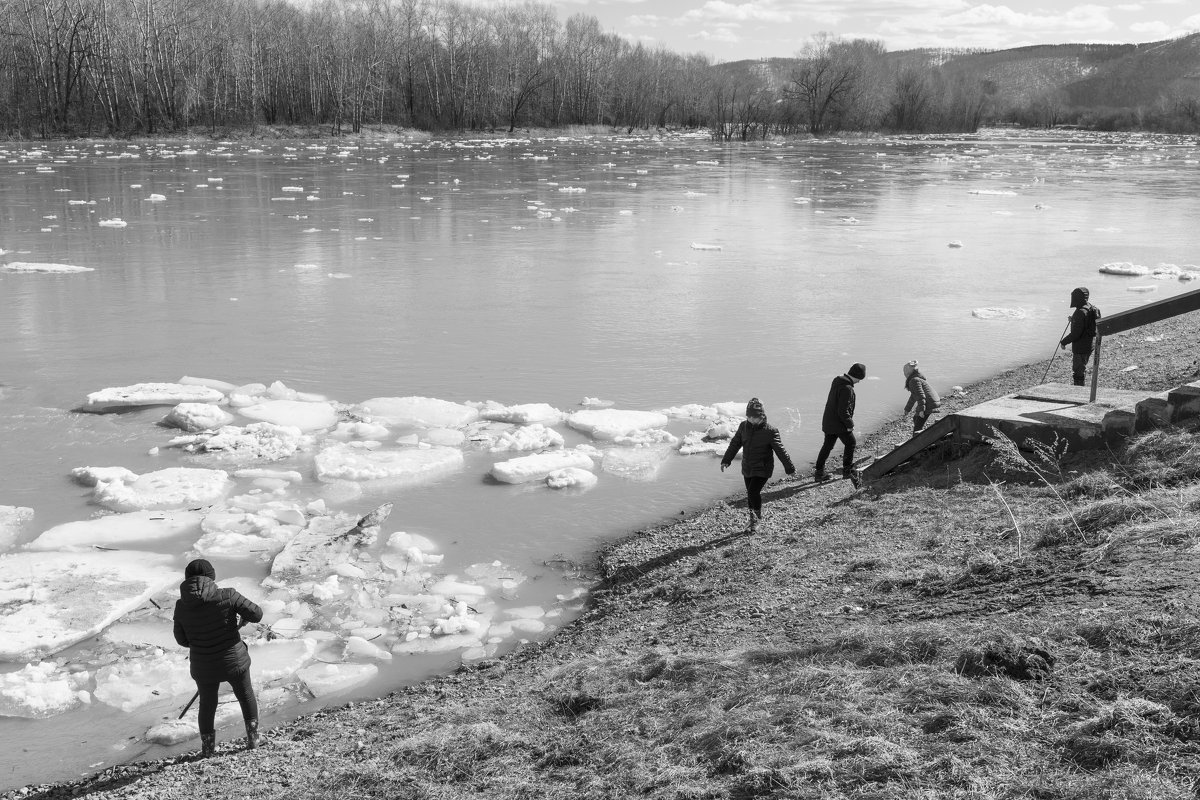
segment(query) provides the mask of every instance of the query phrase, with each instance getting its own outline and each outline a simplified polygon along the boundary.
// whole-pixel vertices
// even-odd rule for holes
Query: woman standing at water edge
[[[239,628],[248,622],[259,622],[263,615],[261,608],[232,588],[219,588],[215,582],[215,569],[206,559],[195,559],[186,566],[184,582],[180,586],[180,598],[174,609],[174,636],[177,642],[190,650],[190,673],[197,685],[199,698],[198,721],[202,745],[201,758],[215,753],[215,713],[220,682],[229,682],[239,702],[245,723],[248,750],[258,745],[258,708],[251,681],[249,652],[239,633]]]
[[[743,449],[742,472],[746,488],[749,513],[748,531],[754,531],[762,517],[762,505],[761,490],[773,473],[774,465],[774,456],[778,455],[787,475],[793,475],[796,469],[782,444],[779,430],[767,423],[765,410],[758,398],[751,398],[746,409],[746,420],[740,424],[722,459],[720,467],[722,471],[730,466],[739,449]]]

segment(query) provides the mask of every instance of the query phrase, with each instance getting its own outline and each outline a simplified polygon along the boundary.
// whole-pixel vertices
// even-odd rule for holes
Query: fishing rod
[[[1069,317],[1067,323],[1057,342],[1051,358],[1047,366],[1042,379],[1040,383],[1044,384],[1047,376],[1061,346],[1061,340],[1065,337],[1071,322]]]

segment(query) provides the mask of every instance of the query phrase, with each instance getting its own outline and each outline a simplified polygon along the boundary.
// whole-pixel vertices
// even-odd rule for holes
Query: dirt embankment
[[[254,798],[750,798],[1195,798],[1200,765],[1196,687],[1200,633],[1195,576],[1200,565],[1200,435],[1186,430],[1150,434],[1119,453],[1089,452],[1041,462],[983,446],[950,463],[932,459],[857,492],[845,481],[815,486],[797,479],[768,486],[766,523],[747,535],[737,499],[617,542],[599,557],[600,580],[586,614],[549,641],[377,700],[320,712],[270,732],[266,747],[244,753],[236,740],[223,742],[217,757],[123,765],[74,784],[29,788],[5,797]],[[1105,340],[1105,384],[1154,392],[1197,379],[1198,313]],[[948,410],[1039,383],[1044,363],[1007,372],[948,400]],[[874,450],[907,435],[907,423],[896,420],[863,443]]]

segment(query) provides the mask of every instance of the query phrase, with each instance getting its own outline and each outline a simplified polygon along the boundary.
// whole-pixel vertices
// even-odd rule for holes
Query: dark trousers
[[[198,717],[199,732],[203,735],[215,733],[215,714],[218,703],[219,682],[211,683],[197,683],[199,694]],[[240,705],[244,720],[257,720],[258,716],[257,700],[253,690],[249,669],[233,677],[228,681]]]
[[[843,476],[847,477],[852,473],[856,443],[856,439],[852,430],[841,433],[825,433],[824,442],[819,452],[815,466],[818,473],[823,472],[827,460],[836,442],[840,439],[844,446],[843,461]]]
[[[766,483],[769,478],[762,476],[744,476],[744,480],[747,492],[747,501],[749,509],[756,517],[761,518],[762,499],[761,492]]]
[[[1086,370],[1088,362],[1093,354],[1090,350],[1086,352],[1073,352],[1072,365],[1072,375],[1074,385],[1079,386],[1085,385]]]
[[[922,430],[932,413],[923,415],[914,413],[913,420],[914,425],[913,429],[914,435]]]

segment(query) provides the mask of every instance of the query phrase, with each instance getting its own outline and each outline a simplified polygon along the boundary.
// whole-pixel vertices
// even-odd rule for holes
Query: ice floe
[[[315,458],[316,477],[322,481],[386,481],[410,484],[439,479],[462,469],[465,460],[461,450],[447,447],[407,448],[396,450],[366,450],[338,442],[322,450]]]
[[[178,428],[192,433],[206,430],[213,430],[229,424],[234,421],[234,416],[217,405],[210,403],[199,403],[190,402],[179,404],[162,419],[161,423],[165,426]]]
[[[308,402],[299,400],[277,399],[239,408],[237,413],[249,418],[278,425],[297,428],[305,432],[325,430],[337,424],[338,418],[337,410],[330,403],[320,402]]]
[[[258,422],[243,427],[225,426],[216,430],[176,437],[168,441],[168,446],[181,448],[192,453],[212,454],[226,460],[261,460],[274,461],[289,458],[299,450],[309,448],[313,443],[313,438],[295,427],[277,425],[267,422]]]
[[[97,700],[125,712],[130,712],[142,707],[160,702],[165,698],[188,697],[195,689],[195,684],[190,675],[187,655],[177,648],[171,653],[156,649],[148,653],[103,667],[95,672],[96,687],[93,693]]]
[[[57,263],[17,262],[11,262],[0,265],[0,269],[12,272],[62,273],[78,273],[95,271],[94,268]]]
[[[612,440],[619,436],[626,436],[645,429],[665,427],[668,423],[667,415],[657,412],[610,409],[589,409],[572,413],[566,421],[569,426],[599,440]]]
[[[460,428],[481,418],[479,410],[469,406],[438,399],[416,396],[402,397],[381,397],[368,400],[358,405],[356,410],[365,416],[392,425],[420,428]]]
[[[180,582],[178,559],[170,556],[136,551],[47,552],[19,552],[0,555],[0,661],[27,661],[56,652],[99,632],[126,613],[145,603],[151,596]]]
[[[659,447],[612,448],[605,451],[601,464],[601,471],[633,480],[644,481],[654,479],[667,460],[673,448],[664,445]]]
[[[206,386],[177,383],[141,383],[128,386],[108,388],[88,394],[83,404],[75,410],[92,413],[103,413],[120,409],[162,405],[177,405],[183,403],[221,403],[225,398],[224,393]]]
[[[88,550],[98,547],[123,548],[129,545],[173,539],[200,534],[202,516],[199,512],[183,510],[168,511],[136,511],[65,523],[50,528],[25,546],[27,550],[41,551],[50,550]]]
[[[701,251],[721,251],[722,247],[721,245],[692,242],[691,245],[691,249]]]
[[[494,403],[486,403],[479,406],[480,416],[486,420],[522,424],[540,423],[545,424],[557,424],[564,419],[565,413],[545,403],[524,404],[507,406]]]
[[[122,228],[126,227],[128,223],[124,220],[120,218],[113,218],[111,219],[105,219],[99,220],[98,225],[103,227],[118,228]]]
[[[233,488],[233,481],[224,470],[178,467],[172,467],[137,476],[135,480],[118,479],[97,482],[93,495],[96,502],[114,511],[165,510],[209,505],[219,500]]]
[[[1100,273],[1107,274],[1138,277],[1147,275],[1151,271],[1147,267],[1140,265],[1136,265],[1129,262],[1113,262],[1102,265],[1099,269]]]
[[[590,488],[598,483],[598,478],[593,472],[577,467],[568,467],[554,470],[547,475],[545,480],[549,487],[555,489],[577,488],[582,489]]]
[[[0,675],[0,716],[40,719],[49,717],[75,709],[91,701],[91,696],[87,688],[90,682],[90,675],[86,672],[72,672],[62,669],[52,661],[29,664],[17,671]]]
[[[15,506],[0,505],[0,553],[8,550],[22,537],[24,533],[32,524],[34,517],[34,509]]]
[[[590,470],[595,466],[591,457],[576,450],[561,450],[515,458],[494,464],[490,473],[496,480],[506,483],[515,484],[544,480],[553,472],[571,467]]]
[[[525,451],[564,447],[565,441],[560,433],[539,423],[503,430],[492,439],[487,451],[494,453],[508,451]]]
[[[972,309],[972,316],[981,319],[989,320],[996,319],[1027,319],[1028,313],[1025,309],[1019,308],[987,307]]]

